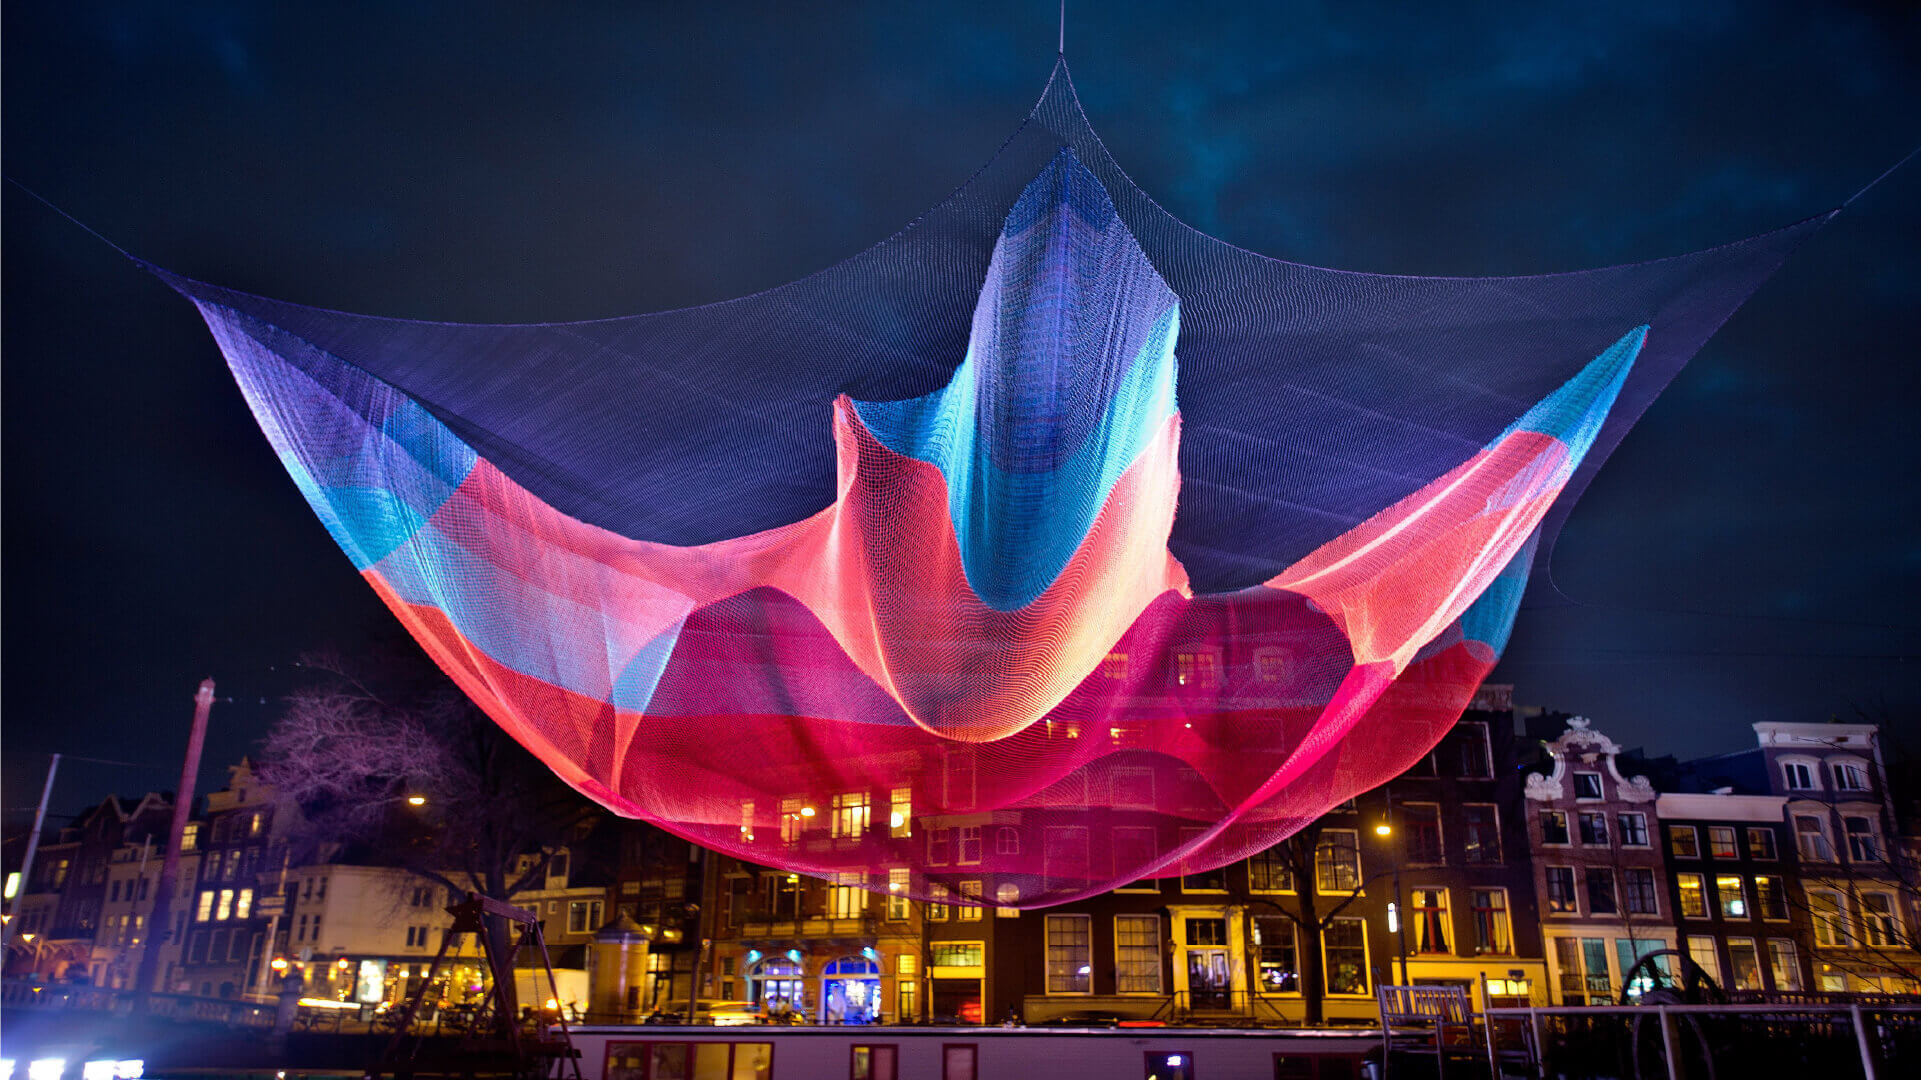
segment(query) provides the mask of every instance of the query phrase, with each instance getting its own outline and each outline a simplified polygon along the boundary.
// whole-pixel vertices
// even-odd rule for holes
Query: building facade
[[[1613,1004],[1627,991],[1630,973],[1643,957],[1677,944],[1660,845],[1656,791],[1646,776],[1624,776],[1620,767],[1621,748],[1582,717],[1571,717],[1560,735],[1544,745],[1546,771],[1526,775],[1527,839],[1532,858],[1531,885],[1537,901],[1555,1005]]]

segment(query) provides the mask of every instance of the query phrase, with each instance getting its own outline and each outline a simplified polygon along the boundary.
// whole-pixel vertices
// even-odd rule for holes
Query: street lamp
[[[1393,868],[1392,872],[1394,896],[1389,904],[1389,928],[1397,937],[1401,986],[1409,985],[1405,916],[1401,908],[1404,899],[1400,871],[1404,845],[1395,845],[1403,850],[1393,852]],[[1388,818],[1384,818],[1374,829],[1376,835],[1385,839],[1391,837],[1394,831]],[[1390,798],[1387,812],[1391,817],[1392,805]]]
[[[419,807],[424,806],[427,801],[426,796],[415,794],[406,797],[406,801],[410,806]]]

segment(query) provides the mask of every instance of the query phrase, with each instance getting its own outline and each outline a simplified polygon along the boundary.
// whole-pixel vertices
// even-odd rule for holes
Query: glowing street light
[[[410,805],[416,807],[424,806],[427,801],[426,796],[415,794],[406,797],[406,802]]]
[[[1382,822],[1376,826],[1374,830],[1376,835],[1384,837],[1391,835],[1392,831],[1391,827],[1387,822]]]

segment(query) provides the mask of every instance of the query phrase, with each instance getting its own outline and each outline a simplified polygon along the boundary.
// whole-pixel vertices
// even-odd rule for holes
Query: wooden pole
[[[18,879],[17,890],[10,905],[9,916],[0,926],[0,951],[11,941],[14,924],[19,919],[21,903],[28,891],[34,860],[40,840],[49,801],[61,755],[53,752],[29,839]]]
[[[184,833],[192,809],[198,772],[215,685],[211,677],[201,682],[195,697],[195,709],[173,810],[166,851],[156,886],[147,934],[134,984],[137,1012],[145,1010],[158,977],[160,949],[171,937],[172,902],[177,886]]]

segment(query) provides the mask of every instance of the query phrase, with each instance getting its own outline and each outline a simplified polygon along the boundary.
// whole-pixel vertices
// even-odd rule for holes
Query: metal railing
[[[1488,1009],[1488,1058],[1495,1075],[1513,1075],[1511,1066],[1525,1069],[1520,1075],[1578,1080],[1710,1080],[1721,1077],[1806,1076],[1871,1080],[1921,1074],[1921,1004],[1850,1004],[1647,1005]]]
[[[138,995],[131,991],[86,985],[49,984],[24,980],[6,980],[0,987],[0,1002],[9,1007],[80,1010],[125,1015],[133,1013]],[[148,994],[146,1008],[148,1015],[187,1021],[221,1024],[229,1026],[272,1028],[276,1014],[276,1005],[250,1001],[171,994]]]

